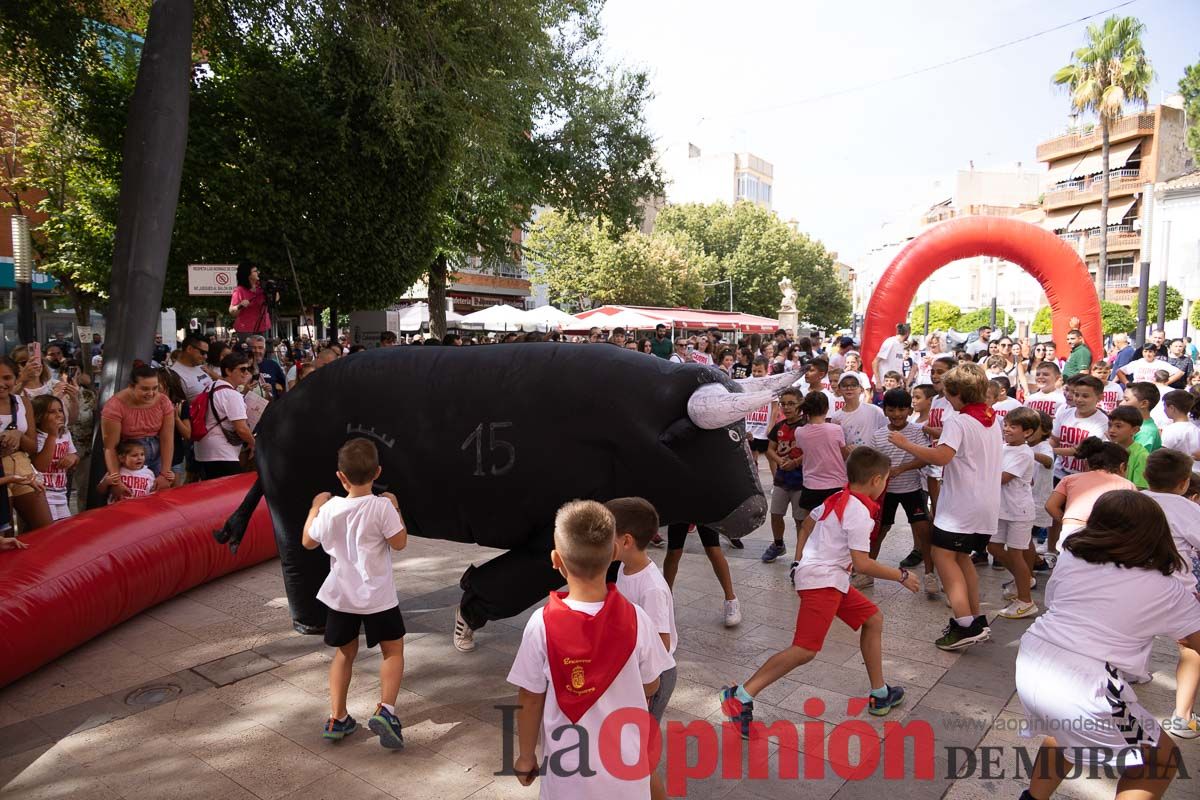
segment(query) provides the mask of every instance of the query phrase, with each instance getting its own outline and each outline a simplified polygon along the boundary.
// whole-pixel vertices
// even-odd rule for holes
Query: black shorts
[[[367,615],[356,614],[328,609],[324,640],[327,645],[334,647],[342,647],[357,639],[360,629],[365,629],[367,648],[375,647],[380,641],[393,641],[402,639],[407,634],[399,606],[387,610]]]
[[[668,550],[678,550],[683,549],[688,533],[689,523],[673,523],[668,526]],[[702,546],[706,548],[720,546],[719,535],[714,530],[698,524],[697,530]]]
[[[991,537],[987,534],[949,532],[935,526],[932,527],[931,546],[958,553],[969,554],[986,549]]]
[[[750,448],[752,452],[761,453],[766,453],[768,450],[770,440],[764,439],[750,438]]]
[[[910,492],[898,493],[886,492],[883,499],[881,525],[894,525],[897,507],[902,507],[909,522],[927,522],[929,519],[926,493],[919,489]]]
[[[827,498],[840,491],[841,487],[829,489],[812,489],[806,487],[802,489],[799,501],[799,506],[807,512],[811,512],[821,505]]]

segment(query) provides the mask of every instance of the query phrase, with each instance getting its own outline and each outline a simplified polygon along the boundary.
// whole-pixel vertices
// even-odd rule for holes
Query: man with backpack
[[[193,333],[184,340],[177,361],[169,368],[180,377],[186,399],[190,403],[202,392],[208,389],[212,383],[212,379],[203,367],[209,354],[209,343],[204,337]]]
[[[200,479],[205,480],[237,474],[243,471],[240,459],[243,444],[253,454],[255,440],[247,422],[247,412],[245,400],[236,388],[249,380],[251,372],[248,359],[243,353],[231,352],[223,358],[220,365],[222,378],[191,401],[190,410],[194,452]]]

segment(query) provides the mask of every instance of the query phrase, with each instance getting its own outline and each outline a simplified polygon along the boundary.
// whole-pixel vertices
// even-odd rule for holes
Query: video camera
[[[268,305],[275,303],[277,296],[282,296],[286,289],[286,284],[282,281],[270,278],[260,278],[259,284],[263,291]]]

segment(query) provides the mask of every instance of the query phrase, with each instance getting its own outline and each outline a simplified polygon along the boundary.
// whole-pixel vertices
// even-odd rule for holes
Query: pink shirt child
[[[845,445],[845,436],[841,425],[826,422],[815,424],[804,425],[795,431],[795,446],[803,452],[803,486],[808,489],[831,489],[844,487],[847,483],[847,475],[841,448]]]

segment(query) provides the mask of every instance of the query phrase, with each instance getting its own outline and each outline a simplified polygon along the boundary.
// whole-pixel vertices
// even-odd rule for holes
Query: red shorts
[[[878,607],[852,586],[845,594],[831,586],[816,589],[797,590],[800,602],[793,645],[815,652],[820,651],[835,615],[853,630],[857,630],[871,617],[878,612]]]

